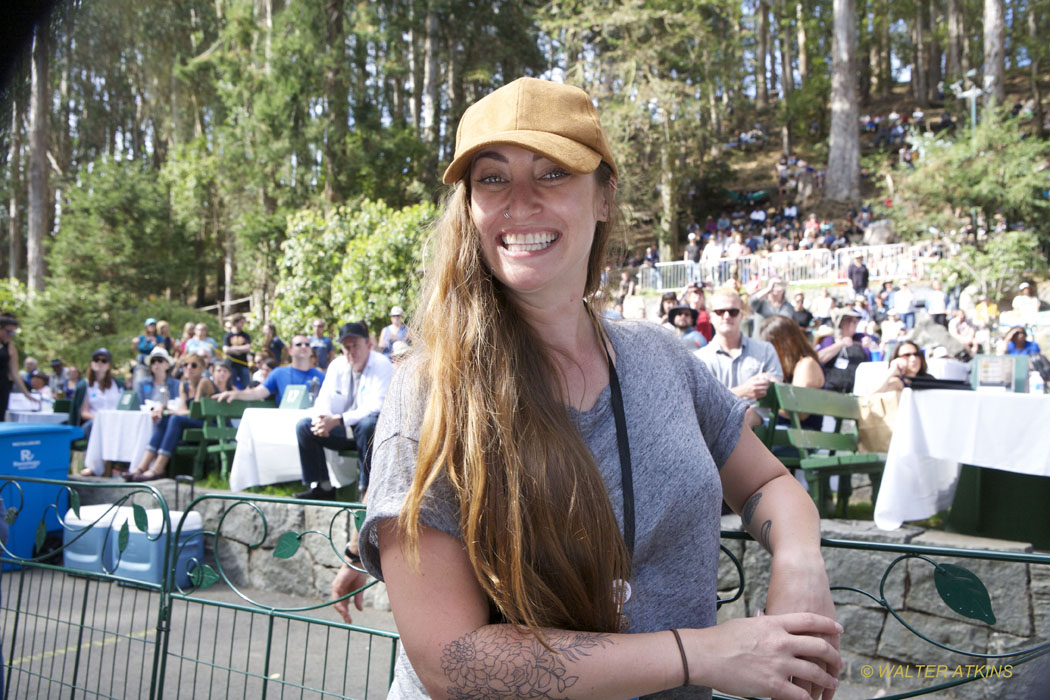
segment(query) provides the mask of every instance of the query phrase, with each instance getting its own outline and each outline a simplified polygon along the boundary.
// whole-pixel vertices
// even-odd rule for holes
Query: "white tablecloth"
[[[244,411],[236,436],[237,446],[229,476],[231,490],[239,491],[253,486],[301,480],[302,476],[295,427],[297,422],[311,413],[307,410],[249,408]],[[357,482],[356,460],[339,457],[337,452],[325,449],[330,480],[335,487]]]
[[[36,411],[17,411],[7,410],[5,418],[7,422],[61,424],[65,422],[69,419],[69,414],[64,412],[60,413]]]
[[[878,527],[889,530],[899,527],[903,522],[927,518],[952,505],[961,463],[1038,476],[1050,476],[1050,396],[1009,393],[987,393],[945,390],[906,390],[902,393],[874,515]]]
[[[133,469],[138,463],[148,445],[154,426],[149,413],[142,411],[129,411],[103,410],[97,412],[91,430],[85,454],[85,466],[100,476],[103,472],[104,461],[128,462]]]

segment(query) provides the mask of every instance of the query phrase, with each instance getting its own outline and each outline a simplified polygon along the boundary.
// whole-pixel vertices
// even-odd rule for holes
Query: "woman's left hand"
[[[795,612],[813,612],[832,619],[836,617],[824,563],[818,551],[810,558],[792,556],[773,559],[765,610],[766,614],[781,614]],[[805,681],[795,683],[809,692],[814,700],[821,697],[821,688],[811,689]],[[824,637],[834,648],[839,649],[839,634]],[[825,689],[822,700],[831,700],[835,689]]]

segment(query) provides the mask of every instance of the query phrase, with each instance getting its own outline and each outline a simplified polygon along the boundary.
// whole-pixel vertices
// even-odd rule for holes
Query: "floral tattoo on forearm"
[[[547,649],[531,634],[514,630],[506,626],[494,626],[471,632],[450,643],[444,648],[441,661],[443,671],[449,682],[448,695],[452,700],[489,700],[495,698],[527,698],[532,699],[565,698],[566,691],[576,684],[580,677],[569,673],[565,661],[574,662],[609,644],[608,635],[600,633],[546,632],[544,638],[554,653]]]

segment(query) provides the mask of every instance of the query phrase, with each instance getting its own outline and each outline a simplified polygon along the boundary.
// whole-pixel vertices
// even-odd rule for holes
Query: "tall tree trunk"
[[[798,49],[798,68],[800,76],[801,84],[804,85],[809,75],[809,53],[807,43],[807,36],[805,22],[806,16],[804,4],[803,0],[797,0],[795,8],[796,14],[796,29]]]
[[[1039,85],[1043,55],[1046,50],[1045,39],[1041,40],[1039,33],[1039,29],[1041,14],[1036,2],[1030,2],[1028,11],[1027,24],[1029,39],[1029,45],[1028,50],[1031,58],[1030,67],[1030,84],[1034,108],[1033,114],[1036,127],[1036,133],[1045,137],[1044,120],[1044,111],[1042,105],[1041,89]]]
[[[829,146],[828,168],[825,187],[825,199],[838,202],[855,201],[859,198],[859,109],[857,103],[856,72],[855,68],[857,46],[855,8],[854,0],[833,0],[833,23],[831,109],[831,132]]]
[[[928,21],[927,44],[927,67],[928,71],[927,86],[927,103],[935,103],[940,99],[938,86],[941,82],[943,75],[941,71],[942,55],[941,47],[934,35],[933,30],[937,23],[939,7],[936,0],[926,0]]]
[[[44,254],[43,243],[50,220],[48,209],[50,198],[47,153],[49,138],[48,122],[50,98],[48,79],[48,26],[45,18],[37,25],[34,34],[32,53],[29,140],[28,232],[27,241],[27,287],[30,292],[44,291]]]
[[[911,73],[912,87],[912,94],[919,105],[928,107],[928,88],[927,84],[928,74],[928,20],[926,4],[924,0],[918,3],[916,7],[916,16],[914,20],[912,37],[913,41],[914,59]]]
[[[783,93],[783,123],[781,128],[782,150],[785,155],[789,154],[792,149],[791,120],[788,107],[794,84],[792,53],[792,34],[790,30],[790,23],[785,5],[786,0],[777,0],[776,11],[777,33],[779,41],[782,64],[781,70]]]
[[[755,72],[756,82],[756,107],[760,110],[766,109],[769,104],[769,93],[768,76],[766,63],[769,50],[768,4],[766,0],[757,0],[756,7],[756,28],[758,43],[755,54],[756,62]]]
[[[856,14],[858,21],[858,35],[857,58],[858,78],[857,82],[858,92],[858,98],[862,104],[869,102],[873,78],[873,72],[869,61],[864,59],[867,55],[871,34],[869,30],[869,23],[868,0],[856,0],[857,5]]]
[[[965,38],[964,22],[962,4],[963,0],[947,0],[946,18],[948,38],[946,70],[946,82],[958,80],[963,74],[962,59],[962,48]]]
[[[425,23],[424,58],[423,123],[424,141],[427,145],[428,159],[424,172],[428,182],[436,177],[440,129],[439,118],[440,96],[440,66],[438,62],[438,46],[440,41],[438,16],[436,11],[432,5],[428,5]]]
[[[328,104],[328,114],[323,155],[325,174],[324,198],[331,203],[341,202],[345,195],[342,179],[349,115],[348,107],[349,95],[346,61],[343,0],[326,0],[325,10],[327,19],[326,32],[326,48],[329,56],[325,76],[325,93]]]
[[[984,0],[984,75],[985,105],[993,104],[1003,105],[1005,101],[1004,28],[1004,15],[1003,0]]]
[[[11,124],[8,161],[10,190],[9,207],[9,257],[8,266],[10,279],[18,279],[23,268],[23,237],[21,221],[21,159],[21,129],[23,103],[14,96],[11,103]]]
[[[889,97],[892,91],[893,79],[892,72],[889,9],[886,1],[882,0],[880,5],[882,20],[879,33],[880,57],[881,62],[880,67],[879,92],[880,97],[885,98]]]
[[[878,94],[881,90],[882,81],[881,68],[881,48],[879,38],[879,22],[877,2],[872,2],[872,10],[869,18],[861,20],[867,22],[868,35],[867,48],[867,69],[869,77],[869,84],[867,96]],[[859,60],[863,60],[862,56]]]
[[[678,174],[675,168],[674,146],[670,132],[672,127],[669,122],[668,112],[661,103],[658,109],[658,119],[661,123],[661,139],[659,155],[660,159],[661,210],[660,225],[657,231],[657,248],[662,251],[669,249],[677,231],[677,212]]]

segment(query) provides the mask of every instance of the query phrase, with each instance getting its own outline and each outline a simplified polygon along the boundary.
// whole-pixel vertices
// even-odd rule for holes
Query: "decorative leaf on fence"
[[[362,509],[358,509],[354,511],[353,515],[356,529],[360,531],[363,526],[366,516],[366,510]]]
[[[193,569],[190,573],[190,580],[193,586],[198,589],[203,589],[211,586],[219,580],[218,574],[207,564],[200,564]]]
[[[273,552],[273,557],[278,558],[287,559],[293,556],[298,550],[300,546],[300,535],[292,530],[281,535]]]
[[[80,497],[78,492],[74,489],[69,489],[69,498],[70,506],[76,518],[80,519]]]
[[[128,544],[129,538],[129,528],[128,521],[125,519],[119,531],[117,544],[119,553],[123,553]]]
[[[46,537],[46,527],[44,518],[42,518],[36,530],[35,537],[35,552],[38,554],[42,552]]]
[[[951,564],[941,564],[936,566],[934,573],[934,582],[943,601],[954,611],[969,618],[980,620],[993,625],[996,621],[987,589],[977,576],[966,568]]]
[[[140,505],[136,504],[132,504],[133,515],[135,524],[138,530],[145,533],[148,533],[148,520],[146,510]]]
[[[4,519],[7,525],[13,525],[20,511],[21,510],[17,508],[14,507],[7,509],[7,510],[4,516]]]

